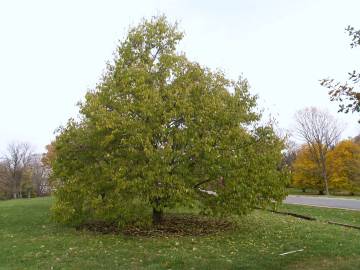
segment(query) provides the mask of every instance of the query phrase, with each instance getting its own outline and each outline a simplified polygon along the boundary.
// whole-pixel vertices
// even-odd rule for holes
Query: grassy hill
[[[254,211],[251,215],[241,218],[238,228],[234,231],[220,233],[215,235],[196,237],[133,237],[118,235],[105,235],[82,231],[54,224],[50,218],[51,198],[38,198],[27,200],[16,200],[0,202],[0,270],[11,269],[164,269],[360,269],[360,231],[326,224],[321,222],[307,221],[262,211]],[[299,249],[303,251],[280,256],[280,254]]]

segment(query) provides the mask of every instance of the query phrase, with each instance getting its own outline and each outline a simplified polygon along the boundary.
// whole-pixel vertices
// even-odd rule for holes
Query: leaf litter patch
[[[86,230],[103,234],[122,234],[130,236],[145,236],[149,237],[160,236],[204,236],[234,230],[236,226],[235,222],[228,219],[222,219],[197,215],[185,214],[166,214],[160,224],[150,226],[128,225],[123,228],[119,228],[116,223],[108,223],[100,221],[87,222],[77,227],[78,230]]]

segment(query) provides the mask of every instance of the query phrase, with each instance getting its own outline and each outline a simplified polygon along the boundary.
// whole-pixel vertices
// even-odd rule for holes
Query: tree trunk
[[[326,153],[324,154],[320,153],[321,167],[322,171],[322,175],[324,183],[325,189],[325,194],[328,195],[329,195],[328,180],[327,170],[326,166],[326,162],[325,157]]]
[[[13,199],[17,199],[17,187],[15,178],[13,178],[11,183],[11,187],[13,196]]]
[[[324,179],[325,187],[325,194],[328,195],[329,195],[328,180],[328,179],[326,171],[325,171],[323,175]]]
[[[155,208],[153,208],[153,213],[152,217],[153,225],[157,225],[161,223],[163,219],[163,211],[161,208],[160,210]]]

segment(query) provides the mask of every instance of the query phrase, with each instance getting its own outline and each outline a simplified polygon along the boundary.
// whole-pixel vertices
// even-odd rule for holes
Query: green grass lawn
[[[360,231],[326,224],[321,222],[308,221],[258,210],[240,220],[238,228],[234,231],[209,236],[195,237],[165,237],[161,238],[129,237],[118,235],[104,235],[80,231],[54,224],[50,219],[49,208],[51,204],[51,198],[40,198],[38,199],[5,201],[0,203],[0,269],[159,269],[360,269]],[[283,256],[278,254],[299,249],[304,249],[304,251]],[[341,218],[336,211],[329,209],[334,215]],[[308,208],[312,211],[322,211],[324,209]],[[329,211],[326,215],[332,216]]]
[[[283,204],[276,210],[299,214],[314,217],[321,221],[331,221],[341,223],[347,223],[345,224],[360,226],[360,211],[350,210],[346,210],[331,208],[314,207],[310,206],[295,205],[287,204]]]

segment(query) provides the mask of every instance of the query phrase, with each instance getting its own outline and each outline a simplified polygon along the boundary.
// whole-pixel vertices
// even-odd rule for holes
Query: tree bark
[[[325,190],[325,194],[328,195],[329,195],[328,178],[326,164],[324,158],[321,159],[322,170],[322,174],[324,182]]]
[[[326,159],[327,149],[322,149],[320,143],[318,147],[320,149],[319,158],[319,164],[321,168],[321,174],[324,182],[325,192],[326,195],[329,195],[328,178],[327,168],[326,163]]]
[[[324,179],[325,185],[325,189],[326,195],[331,195],[329,193],[328,182],[327,175],[325,172]]]
[[[153,213],[152,217],[153,225],[157,225],[161,223],[162,223],[163,219],[163,211],[161,208],[160,210],[155,208],[153,208]]]

